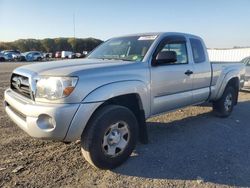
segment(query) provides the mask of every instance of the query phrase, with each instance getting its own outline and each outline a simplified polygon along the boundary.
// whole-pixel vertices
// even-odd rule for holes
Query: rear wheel
[[[135,115],[127,108],[122,106],[114,105],[109,105],[104,107],[97,111],[91,119],[83,133],[81,139],[82,146],[81,150],[83,155],[88,162],[95,167],[103,169],[111,169],[118,166],[124,162],[130,155],[134,149],[136,144],[137,136],[138,129],[137,122]]]
[[[232,113],[234,105],[235,105],[236,101],[237,91],[231,86],[227,86],[223,94],[219,100],[214,102],[213,105],[213,109],[216,115],[220,117],[227,117]]]

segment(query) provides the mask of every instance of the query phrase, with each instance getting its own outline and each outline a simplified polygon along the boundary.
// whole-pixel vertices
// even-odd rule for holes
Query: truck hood
[[[149,75],[148,64],[144,63],[128,61],[112,60],[88,59],[78,59],[76,60],[68,60],[49,62],[39,63],[35,63],[20,67],[14,70],[14,73],[22,75],[33,78],[35,78],[30,80],[34,83],[34,79],[38,76],[59,76],[63,77],[68,76],[74,76],[78,77],[77,85],[71,95],[65,98],[54,100],[53,103],[79,103],[83,101],[89,94],[97,89],[109,84],[132,81],[142,84],[144,89],[149,86]],[[135,92],[139,89],[133,85],[131,85],[130,92]],[[44,102],[51,103],[51,101],[44,99],[35,102]],[[35,89],[34,85],[31,86]],[[112,91],[110,94],[112,95]]]
[[[63,60],[46,62],[38,63],[31,64],[20,67],[15,70],[15,72],[32,72],[33,74],[51,76],[51,75],[56,76],[69,76],[67,75],[74,76],[79,76],[84,71],[91,69],[95,69],[109,67],[116,67],[118,66],[131,64],[136,62],[117,60],[112,60],[92,59],[74,59],[69,60]]]

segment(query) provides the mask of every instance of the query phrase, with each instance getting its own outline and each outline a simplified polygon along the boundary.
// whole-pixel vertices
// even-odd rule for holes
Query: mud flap
[[[139,119],[139,141],[143,144],[148,144],[148,134],[146,122],[145,118],[145,114],[144,110],[140,110]]]

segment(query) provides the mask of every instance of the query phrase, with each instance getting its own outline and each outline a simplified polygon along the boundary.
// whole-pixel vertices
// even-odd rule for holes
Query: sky
[[[235,46],[250,46],[250,0],[148,0],[51,0],[0,0],[0,41],[13,41],[19,39],[33,38],[37,39],[63,37],[74,37],[74,16],[75,18],[75,37],[82,38],[94,37],[102,40],[106,40],[112,37],[127,34],[150,32],[161,32],[165,31],[190,33],[201,36],[205,41],[208,48],[229,48]]]

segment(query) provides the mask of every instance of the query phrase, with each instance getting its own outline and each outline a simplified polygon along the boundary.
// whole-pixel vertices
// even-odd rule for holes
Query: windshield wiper
[[[96,59],[109,60],[115,60],[128,61],[134,61],[132,60],[127,59],[113,58],[96,58]]]
[[[88,59],[95,59],[108,60],[115,60],[128,61],[134,61],[134,60],[122,58],[103,58],[105,57],[101,58],[102,57],[98,58],[92,58],[94,57]]]

